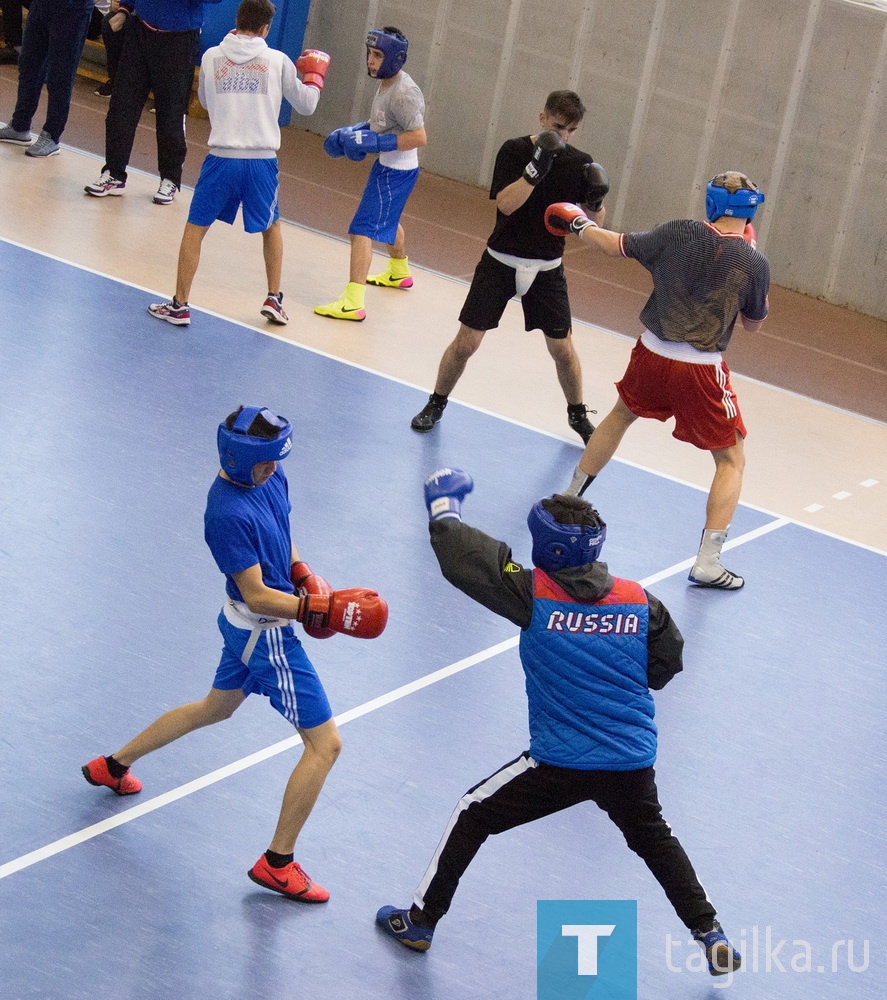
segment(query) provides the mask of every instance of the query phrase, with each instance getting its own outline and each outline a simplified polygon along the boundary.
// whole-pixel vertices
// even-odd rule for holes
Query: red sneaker
[[[140,780],[128,772],[118,779],[112,776],[109,770],[104,756],[99,756],[81,768],[84,778],[91,784],[95,786],[106,786],[110,788],[117,794],[121,796],[135,794],[141,791],[143,786]]]
[[[274,868],[269,865],[264,853],[247,874],[257,884],[297,901],[309,903],[322,903],[329,900],[330,894],[326,889],[312,881],[297,862],[292,862],[283,868]]]

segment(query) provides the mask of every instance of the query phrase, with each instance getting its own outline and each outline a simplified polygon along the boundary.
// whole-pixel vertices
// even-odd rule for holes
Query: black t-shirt
[[[487,243],[489,247],[499,252],[530,259],[552,260],[562,256],[566,239],[549,233],[544,224],[544,213],[549,205],[559,202],[581,203],[585,199],[586,185],[583,170],[584,164],[592,162],[592,156],[568,144],[557,156],[549,172],[537,185],[524,205],[508,216],[498,211],[495,228]],[[521,177],[533,151],[533,142],[529,136],[506,140],[497,154],[490,191],[490,198],[494,200],[500,191]]]

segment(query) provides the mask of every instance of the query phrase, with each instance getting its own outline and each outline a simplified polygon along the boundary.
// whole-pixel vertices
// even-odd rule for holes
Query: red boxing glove
[[[330,64],[330,57],[327,53],[313,49],[306,49],[298,59],[295,64],[298,71],[302,76],[302,81],[305,85],[314,87],[319,90],[323,89],[325,76]]]
[[[565,236],[571,233],[580,234],[585,227],[596,225],[577,204],[563,202],[550,205],[546,210],[544,216],[544,222],[547,230],[555,236]]]
[[[325,579],[315,574],[305,562],[297,562],[291,566],[291,577],[297,596],[304,597],[308,595],[325,596],[332,594],[332,588]],[[306,633],[312,637],[318,639],[328,638],[336,633],[331,629],[314,627],[303,623]]]
[[[302,598],[297,618],[306,627],[327,629],[361,638],[374,638],[381,634],[387,623],[388,605],[375,591],[363,588],[352,588],[333,592],[329,595],[308,595]]]
[[[746,223],[743,233],[743,238],[747,241],[753,249],[757,248],[756,232],[754,226],[750,223]]]

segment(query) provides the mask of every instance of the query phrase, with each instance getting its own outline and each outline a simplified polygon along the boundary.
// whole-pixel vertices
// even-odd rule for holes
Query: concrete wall
[[[756,220],[760,244],[771,260],[775,283],[887,320],[887,11],[845,0],[422,0],[313,0],[304,43],[330,52],[333,64],[317,113],[295,123],[323,133],[366,117],[375,85],[364,73],[364,37],[369,27],[396,24],[411,39],[407,69],[426,93],[429,142],[421,157],[425,170],[486,188],[495,154],[504,138],[533,131],[547,92],[561,88],[576,89],[590,109],[576,142],[604,164],[614,185],[607,201],[609,225],[623,230],[643,229],[670,218],[702,215],[706,180],[723,169],[744,169],[766,192],[767,202]]]

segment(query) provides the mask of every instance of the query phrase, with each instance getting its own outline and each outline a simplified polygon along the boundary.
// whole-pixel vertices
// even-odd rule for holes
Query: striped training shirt
[[[764,319],[768,313],[769,264],[765,256],[752,248],[740,234],[722,234],[710,223],[686,219],[667,222],[647,232],[621,234],[620,245],[623,256],[637,260],[652,274],[654,289],[640,315],[643,325],[662,341],[687,343],[704,352],[723,351],[729,343],[738,314],[754,321]]]

